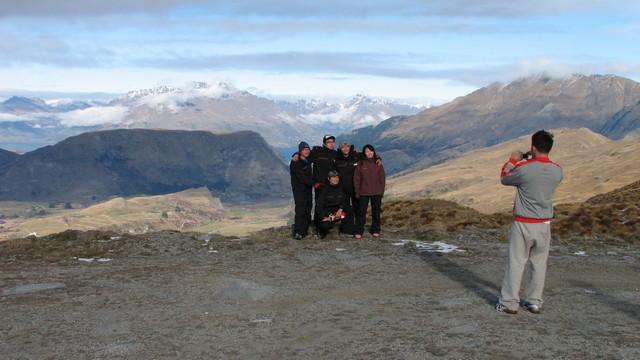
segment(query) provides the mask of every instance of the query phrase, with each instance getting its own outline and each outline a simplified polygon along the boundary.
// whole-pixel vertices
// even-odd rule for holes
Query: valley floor
[[[208,235],[171,232],[107,238],[95,241],[119,243],[92,255],[104,261],[75,259],[51,248],[53,241],[68,245],[76,240],[50,240],[41,254],[33,246],[24,256],[19,248],[4,247],[0,255],[0,353],[4,359],[161,359],[266,358],[325,359],[348,358],[418,359],[431,358],[456,359],[640,359],[640,249],[606,246],[582,248],[572,245],[555,245],[550,256],[545,311],[541,316],[521,311],[517,316],[498,314],[493,308],[500,286],[506,243],[496,240],[496,234],[474,231],[439,238],[429,237],[424,241],[444,241],[465,251],[445,253],[418,253],[414,247],[393,245],[403,236],[392,234],[382,241],[341,239],[285,241],[283,231],[251,238],[212,238]],[[583,249],[587,256],[573,254]]]

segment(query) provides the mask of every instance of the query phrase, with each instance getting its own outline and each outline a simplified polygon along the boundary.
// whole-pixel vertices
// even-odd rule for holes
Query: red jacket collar
[[[547,162],[549,163],[552,162],[549,158],[548,156],[536,156],[536,157],[532,159],[532,161]]]

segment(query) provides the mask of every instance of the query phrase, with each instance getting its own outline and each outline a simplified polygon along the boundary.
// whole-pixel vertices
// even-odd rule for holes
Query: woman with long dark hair
[[[356,196],[359,200],[355,234],[353,235],[357,239],[361,239],[363,233],[366,220],[366,214],[369,203],[371,203],[372,223],[371,222],[370,232],[375,239],[379,238],[381,229],[380,223],[381,203],[385,188],[386,179],[384,169],[381,163],[376,163],[377,156],[374,147],[369,144],[364,146],[362,151],[363,159],[358,162],[354,175],[354,185]]]

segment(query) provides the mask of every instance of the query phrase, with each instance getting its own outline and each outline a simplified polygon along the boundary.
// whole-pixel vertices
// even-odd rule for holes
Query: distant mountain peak
[[[191,83],[191,88],[189,89],[196,90],[210,90],[214,89],[226,92],[236,92],[239,90],[231,84],[226,82],[216,82],[213,84],[207,82],[201,81],[195,81]]]
[[[32,98],[21,96],[12,96],[3,102],[4,105],[18,105],[27,104],[41,106],[46,106],[47,105],[45,101],[39,98]]]
[[[152,88],[144,89],[132,90],[121,96],[117,99],[126,100],[135,100],[152,95],[157,95],[164,94],[181,92],[182,90],[178,88],[163,85]]]
[[[30,98],[22,96],[13,96],[0,103],[0,111],[13,112],[30,112],[49,111],[48,107],[45,101],[39,98]]]

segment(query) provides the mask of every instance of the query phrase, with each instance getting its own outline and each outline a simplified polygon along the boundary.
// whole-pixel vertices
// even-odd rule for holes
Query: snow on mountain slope
[[[87,127],[108,129],[121,128],[138,128],[204,130],[220,133],[248,130],[258,131],[275,147],[290,147],[302,140],[314,143],[325,133],[339,134],[359,127],[376,124],[391,116],[415,114],[424,108],[399,103],[394,101],[358,95],[348,100],[331,102],[321,99],[302,99],[295,101],[274,100],[237,89],[233,85],[222,82],[213,83],[193,82],[182,87],[164,86],[130,91],[106,103],[65,99],[51,99],[46,101],[36,98],[14,97],[0,103],[0,122],[4,122],[4,126],[0,126],[0,135],[11,132],[12,142],[22,142],[21,137],[31,144],[37,138],[42,136],[43,129],[50,129],[45,138],[60,141],[52,132],[68,135],[82,132]]]

